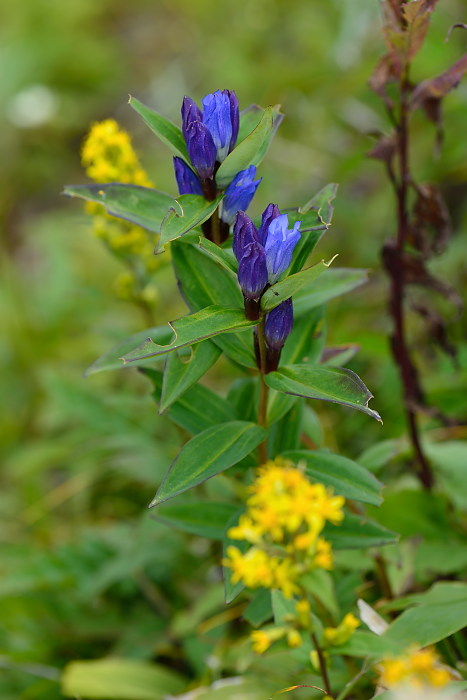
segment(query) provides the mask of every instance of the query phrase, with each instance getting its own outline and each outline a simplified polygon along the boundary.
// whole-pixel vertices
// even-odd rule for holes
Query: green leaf
[[[341,655],[359,657],[368,657],[372,659],[378,659],[387,656],[397,655],[401,650],[400,646],[388,639],[365,630],[356,630],[345,644],[328,647],[327,651],[332,655]]]
[[[79,185],[65,187],[64,193],[68,195],[82,198],[102,205],[110,215],[129,221],[155,233],[160,233],[162,222],[167,213],[168,208],[175,206],[175,200],[172,196],[154,189],[127,184],[111,183],[109,184]]]
[[[364,467],[370,471],[376,473],[396,457],[401,454],[402,451],[407,449],[407,445],[405,439],[388,439],[374,444],[365,449],[358,457],[358,462]]]
[[[235,147],[233,151],[229,154],[221,164],[215,176],[216,184],[221,188],[225,188],[232,180],[238,172],[247,168],[251,165],[258,165],[264,156],[273,134],[273,115],[274,111],[273,107],[268,107],[264,112],[259,123],[253,131]]]
[[[245,457],[265,439],[266,431],[261,427],[253,423],[242,421],[232,421],[212,427],[197,435],[185,444],[172,464],[166,476],[150,506],[154,506],[189,489],[232,466]]]
[[[123,363],[127,363],[167,353],[198,342],[224,332],[246,329],[255,325],[255,321],[246,320],[243,310],[237,309],[230,309],[220,306],[209,306],[188,316],[183,317],[170,324],[174,332],[175,336],[171,343],[164,345],[157,344],[150,336],[138,347],[122,356]]]
[[[440,604],[421,605],[403,612],[389,627],[383,635],[383,639],[389,640],[399,644],[403,648],[414,644],[422,647],[436,643],[467,626],[467,598]]]
[[[288,621],[296,616],[296,600],[293,598],[286,598],[280,590],[275,589],[271,591],[271,600],[275,624],[280,625]]]
[[[467,462],[467,441],[460,441],[451,440],[439,443],[426,442],[424,449],[430,460],[432,461],[436,477],[454,504],[461,510],[467,509],[467,490],[465,487],[465,469]]]
[[[162,700],[165,696],[181,692],[188,682],[181,676],[161,665],[130,659],[107,658],[102,660],[92,661],[74,661],[66,666],[62,676],[62,691],[65,696],[91,699],[116,700]]]
[[[238,143],[244,140],[258,125],[265,111],[265,108],[253,104],[240,112],[240,119],[238,139],[237,138]],[[272,137],[273,137],[282,121],[284,116],[280,111],[280,105],[276,105],[272,107],[273,113],[273,130]]]
[[[187,194],[178,196],[172,203],[172,206],[166,214],[162,222],[160,229],[160,237],[158,243],[158,249],[161,248],[168,242],[179,238],[195,227],[199,226],[212,216],[224,195],[220,195],[215,199],[210,201],[199,195]]]
[[[318,363],[324,344],[323,319],[323,309],[317,309],[306,316],[295,321],[292,331],[287,339],[281,355],[281,363],[286,364],[302,363],[313,364]],[[268,400],[267,418],[269,426],[284,416],[297,399],[290,395],[270,390]]]
[[[197,434],[223,421],[227,422],[235,418],[232,408],[226,400],[222,398],[206,387],[196,384],[189,389],[171,405],[167,412],[169,419],[192,434]],[[150,378],[155,388],[154,398],[159,403],[163,384],[163,375],[161,371],[143,368],[142,372]]]
[[[379,414],[367,406],[372,395],[358,376],[350,370],[342,368],[324,367],[311,367],[301,364],[287,366],[280,367],[278,371],[269,373],[265,377],[266,384],[271,388],[285,393],[312,399],[318,399],[344,405],[363,412],[381,422]]]
[[[191,355],[188,361],[184,361],[179,357],[178,353],[172,353],[168,354],[165,365],[162,392],[160,400],[160,413],[166,411],[169,406],[194,384],[210,369],[220,356],[221,352],[219,348],[209,341],[196,344],[192,350]]]
[[[375,521],[350,513],[346,513],[344,520],[340,525],[327,524],[323,532],[324,538],[328,540],[336,550],[347,549],[359,549],[373,547],[377,547],[397,542],[398,538],[397,534],[385,528]]]
[[[337,623],[339,616],[339,606],[337,601],[333,578],[329,572],[321,568],[317,568],[312,570],[303,576],[302,581],[304,588],[321,602],[325,608],[332,616],[334,622]]]
[[[223,540],[228,524],[234,514],[238,513],[238,505],[205,501],[190,501],[190,502],[160,506],[152,517],[156,520],[194,535],[216,540]]]
[[[321,275],[331,264],[334,259],[333,257],[329,262],[321,261],[313,266],[289,276],[273,285],[264,293],[261,299],[261,307],[263,311],[268,312],[277,306],[283,301],[291,297],[304,287]]]
[[[382,501],[380,493],[383,486],[372,474],[355,462],[345,457],[323,451],[296,450],[287,452],[282,455],[295,463],[302,462],[306,463],[306,474],[309,478],[333,488],[336,493],[350,499],[379,506]]]
[[[327,185],[315,195],[304,205],[298,208],[298,210],[290,212],[288,216],[290,226],[296,221],[301,221],[300,229],[302,233],[301,237],[295,247],[292,260],[291,273],[295,273],[301,269],[317,243],[330,225],[332,219],[333,209],[332,203],[337,193],[338,185],[331,183]],[[315,229],[310,231],[305,229]]]
[[[141,116],[153,133],[175,153],[175,155],[179,156],[189,163],[189,158],[184,138],[181,129],[157,112],[151,109],[130,95],[129,102],[130,106]]]
[[[206,255],[197,245],[174,242],[171,246],[171,255],[174,268],[179,284],[182,296],[191,310],[195,311],[211,304],[243,306],[243,298],[236,279],[226,272],[213,260]],[[240,333],[236,335],[229,333],[214,338],[213,342],[233,361],[250,368],[257,368],[253,350],[253,339],[252,334]]]
[[[200,237],[199,242],[199,247],[209,255],[214,260],[227,270],[228,272],[233,274],[235,281],[237,278],[238,264],[232,250],[217,245],[205,237]]]
[[[301,434],[302,416],[304,405],[303,399],[297,399],[289,411],[269,428],[268,435],[268,454],[272,455],[276,455],[288,450],[293,450],[299,447]]]
[[[261,589],[256,592],[249,604],[243,613],[243,618],[255,628],[259,627],[272,617],[273,613],[271,602],[271,591],[268,589]]]
[[[162,344],[169,343],[173,333],[172,329],[168,326],[161,326],[143,330],[131,336],[120,342],[97,360],[85,371],[85,377],[101,371],[125,368],[121,359],[123,355],[130,351],[150,337],[156,342]],[[154,360],[146,360],[135,361],[133,366],[141,366],[150,364],[154,364]]]
[[[340,295],[345,294],[367,282],[367,270],[361,269],[339,268],[331,267],[319,281],[313,281],[308,285],[299,290],[294,297],[294,316],[297,318],[304,314],[308,313],[310,309],[319,306]]]

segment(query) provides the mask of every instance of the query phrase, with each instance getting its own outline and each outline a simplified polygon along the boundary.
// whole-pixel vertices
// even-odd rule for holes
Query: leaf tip
[[[327,262],[323,260],[322,259],[322,263],[327,267],[330,267],[331,265],[338,256],[340,254],[336,254]]]

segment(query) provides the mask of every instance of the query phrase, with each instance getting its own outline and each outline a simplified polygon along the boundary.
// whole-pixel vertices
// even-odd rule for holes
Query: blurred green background
[[[284,207],[302,203],[329,181],[340,182],[333,227],[316,252],[321,258],[339,252],[339,266],[371,268],[369,284],[329,305],[329,343],[356,342],[362,349],[349,366],[359,373],[375,395],[374,404],[385,420],[383,427],[338,408],[316,406],[325,427],[325,445],[353,458],[376,442],[400,436],[404,430],[397,373],[388,354],[387,284],[380,269],[379,251],[385,238],[394,232],[394,201],[380,164],[365,157],[373,142],[370,132],[388,129],[383,108],[366,83],[383,49],[377,0],[251,0],[247,3],[177,0],[67,0],[3,0],[1,8],[0,165],[1,268],[0,307],[2,382],[1,432],[0,691],[2,698],[61,698],[54,674],[70,660],[114,653],[131,657],[164,659],[210,681],[217,673],[204,662],[217,641],[216,632],[204,651],[194,644],[196,621],[173,624],[177,611],[192,605],[209,580],[218,582],[218,571],[204,541],[179,535],[150,520],[144,510],[176,450],[179,436],[164,418],[158,418],[146,381],[131,370],[83,378],[83,370],[114,342],[147,325],[139,310],[115,298],[113,283],[120,266],[90,233],[90,221],[78,202],[60,196],[64,184],[87,181],[80,165],[80,146],[91,122],[113,116],[130,131],[146,169],[159,189],[175,193],[170,155],[126,104],[128,92],[177,122],[183,94],[199,100],[205,93],[226,87],[236,91],[242,107],[280,103],[286,117],[260,171],[263,181],[251,210],[256,214],[271,200]],[[421,113],[414,116],[413,168],[418,180],[438,182],[447,198],[454,221],[454,234],[448,249],[431,268],[459,289],[467,282],[465,122],[467,91],[466,81],[444,101],[445,139],[440,159],[433,159],[433,130]],[[456,415],[465,409],[467,353],[465,329],[446,300],[435,301],[450,320],[451,339],[461,344],[457,365],[428,346],[421,327],[414,320],[414,333],[429,399]],[[429,37],[413,68],[415,81],[438,74],[455,61],[465,49],[465,34],[458,30],[444,43],[449,26],[464,19],[462,0],[444,0],[435,11]],[[164,323],[183,309],[175,298],[173,281],[166,275],[159,287],[158,323]],[[223,610],[221,596],[211,592],[206,612]],[[208,489],[223,489],[222,478]]]

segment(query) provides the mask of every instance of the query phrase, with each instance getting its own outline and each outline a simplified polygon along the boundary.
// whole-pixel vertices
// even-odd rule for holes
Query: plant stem
[[[378,552],[374,557],[376,572],[380,584],[381,590],[384,596],[388,600],[393,600],[394,598],[390,581],[388,575],[386,566],[386,562],[383,556]]]
[[[333,698],[332,692],[327,671],[326,661],[322,650],[317,639],[316,634],[312,631],[311,635],[318,657],[319,664],[324,686],[327,694],[332,698]]]
[[[385,265],[391,280],[390,301],[389,307],[394,323],[394,329],[392,337],[392,352],[400,372],[404,395],[404,403],[410,438],[418,465],[418,477],[425,488],[429,490],[433,485],[433,475],[428,461],[422,449],[417,422],[416,407],[421,395],[416,369],[410,357],[405,331],[404,303],[405,287],[404,253],[410,227],[408,209],[408,186],[410,182],[409,157],[409,98],[410,94],[407,70],[400,80],[400,110],[399,119],[396,125],[399,175],[398,181],[394,178],[394,174],[388,171],[396,193],[398,218],[397,236],[394,247],[386,247],[385,252],[386,256]]]
[[[257,333],[259,352],[260,364],[259,368],[260,392],[258,410],[258,423],[265,428],[267,425],[267,408],[269,388],[265,382],[264,377],[266,366],[266,345],[264,332],[265,318],[263,315],[257,327]],[[267,449],[267,442],[265,439],[258,447],[260,463],[266,463],[268,458]]]
[[[216,209],[211,218],[211,226],[212,240],[216,245],[220,245],[221,241],[220,230],[220,222],[218,209]]]

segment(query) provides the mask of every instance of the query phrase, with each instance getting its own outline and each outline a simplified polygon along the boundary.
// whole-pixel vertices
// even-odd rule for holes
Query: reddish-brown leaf
[[[446,247],[451,231],[451,223],[449,213],[445,202],[439,190],[435,185],[417,185],[417,196],[413,211],[414,217],[410,232],[409,241],[422,255],[426,259],[432,255],[441,253]]]
[[[465,54],[445,72],[433,78],[423,81],[417,86],[413,92],[411,100],[411,105],[412,109],[422,106],[425,100],[430,99],[440,100],[454,88],[458,85],[464,74],[467,70],[467,54]]]

